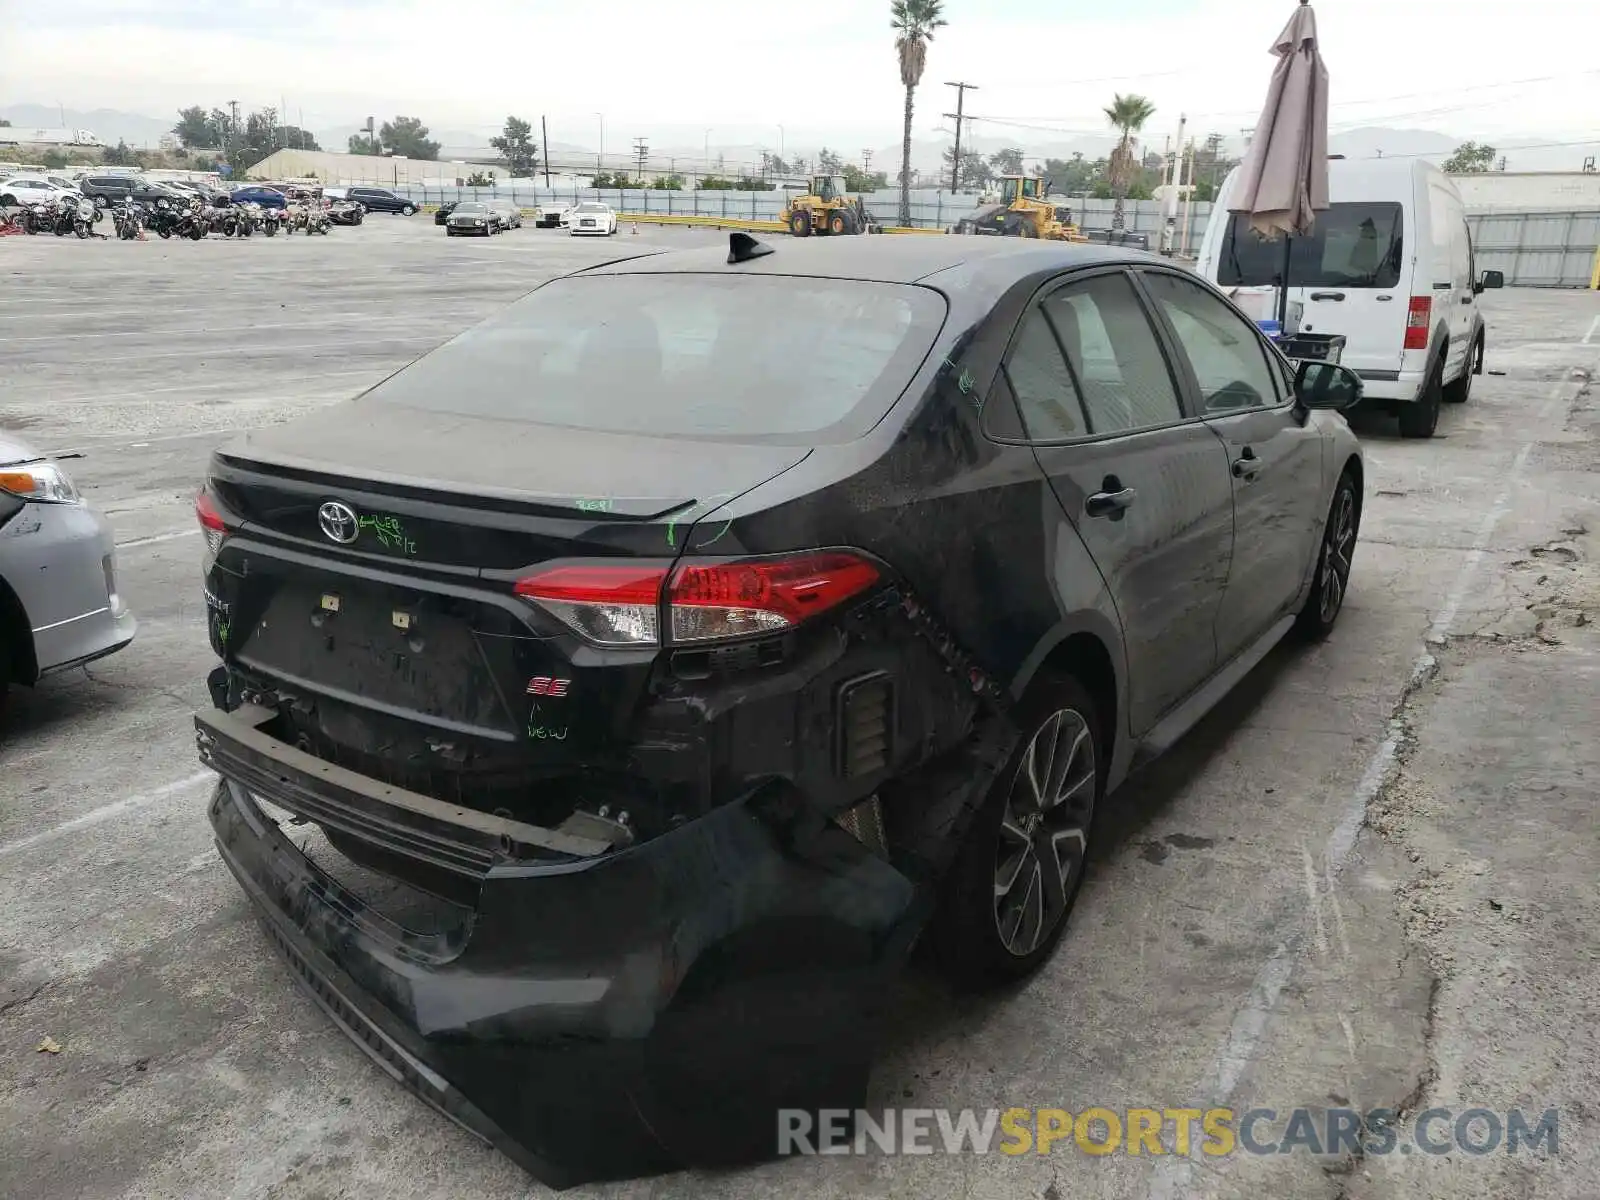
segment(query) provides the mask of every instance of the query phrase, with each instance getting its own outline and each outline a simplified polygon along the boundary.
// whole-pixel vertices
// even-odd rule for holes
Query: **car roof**
[[[913,284],[950,269],[965,266],[973,279],[991,280],[1002,288],[1026,276],[1111,263],[1166,261],[1142,252],[1100,244],[1070,243],[1009,237],[964,235],[902,235],[803,239],[781,238],[764,239],[774,252],[736,265],[728,264],[728,246],[672,251],[595,267],[582,274],[679,273],[747,273],[851,279]]]

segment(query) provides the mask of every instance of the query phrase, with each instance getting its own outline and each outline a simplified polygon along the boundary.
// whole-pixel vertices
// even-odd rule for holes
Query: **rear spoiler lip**
[[[261,788],[265,800],[313,820],[334,820],[356,836],[366,837],[401,853],[431,861],[450,870],[480,878],[509,856],[505,847],[523,845],[568,859],[594,859],[613,852],[608,843],[450,804],[413,791],[388,785],[289,746],[260,729],[277,714],[271,708],[250,704],[228,712],[215,708],[194,713],[200,759],[226,778]],[[416,842],[436,843],[446,857],[417,853]],[[400,843],[381,832],[397,828],[405,831]]]
[[[234,476],[224,476],[222,482],[236,484],[281,484],[287,482],[378,506],[395,499],[451,506],[468,505],[516,515],[580,521],[592,524],[657,521],[695,506],[698,498],[675,496],[608,497],[601,508],[590,497],[538,493],[376,472],[345,476],[327,462],[288,454],[223,448],[215,451],[215,462]]]

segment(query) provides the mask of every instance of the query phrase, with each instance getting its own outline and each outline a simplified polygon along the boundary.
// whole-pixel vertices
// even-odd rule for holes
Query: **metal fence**
[[[1507,286],[1558,287],[1589,287],[1600,240],[1600,209],[1555,210],[1469,213],[1467,218],[1479,269],[1497,269],[1504,272]]]
[[[1468,218],[1480,269],[1502,269],[1510,286],[1588,287],[1600,238],[1600,209],[1552,209],[1548,210],[1468,212]],[[523,207],[565,205],[582,200],[600,200],[625,213],[776,221],[785,203],[785,191],[758,192],[699,190],[664,191],[651,189],[512,188],[508,186],[481,188],[402,185],[391,189],[421,203],[433,204],[470,199],[509,199]],[[915,190],[911,194],[912,225],[929,228],[950,228],[978,207],[978,196],[945,191]],[[1173,233],[1173,248],[1181,253],[1197,253],[1212,211],[1211,203],[1194,203],[1186,215],[1180,207]],[[1127,201],[1124,205],[1124,226],[1129,232],[1148,234],[1150,247],[1157,248],[1165,220],[1159,201]],[[1080,228],[1092,230],[1111,228],[1114,201],[1076,198],[1065,202]],[[865,204],[881,222],[895,224],[900,201],[897,189],[866,194]]]
[[[523,207],[565,205],[584,200],[599,200],[627,213],[777,221],[787,196],[799,193],[778,190],[759,192],[710,190],[586,189],[573,186],[546,188],[424,186],[404,184],[388,189],[421,203],[435,204],[464,200],[508,199]],[[951,227],[979,207],[977,195],[917,189],[911,193],[912,225],[939,229]],[[1148,234],[1153,246],[1164,222],[1158,201],[1127,201],[1124,206],[1125,229]],[[1084,228],[1110,228],[1114,205],[1110,200],[1075,199],[1067,202],[1077,223]],[[865,206],[883,223],[894,224],[898,214],[899,190],[885,190],[864,195]],[[1190,245],[1197,248],[1211,205],[1195,203],[1190,214]],[[1181,238],[1182,212],[1177,229]]]

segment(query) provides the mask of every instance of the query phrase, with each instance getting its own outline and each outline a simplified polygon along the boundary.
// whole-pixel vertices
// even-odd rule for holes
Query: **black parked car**
[[[416,203],[407,198],[399,196],[385,189],[370,187],[351,187],[346,190],[346,195],[351,201],[359,203],[369,212],[396,213],[408,216],[414,215],[419,209]]]
[[[771,1155],[778,1108],[859,1107],[886,983],[920,935],[963,983],[1015,980],[1051,953],[1082,883],[1095,810],[1132,768],[1176,739],[1291,628],[1323,635],[1340,614],[1362,507],[1363,456],[1338,409],[1360,396],[1359,378],[1331,363],[1289,364],[1216,289],[1161,259],[1115,248],[1010,239],[862,239],[766,244],[735,233],[727,250],[690,250],[599,266],[547,284],[348,403],[249,434],[215,454],[197,506],[206,535],[212,708],[196,716],[201,758],[223,776],[209,807],[222,856],[321,1005],[403,1084],[552,1184]],[[306,857],[294,819],[317,824],[338,853]]]
[[[491,236],[504,230],[503,217],[485,203],[468,201],[456,204],[445,223],[447,236]]]
[[[131,175],[93,175],[79,179],[78,188],[81,194],[92,201],[99,208],[108,208],[130,198],[137,203],[152,204],[163,198],[171,202],[183,196],[182,192],[141,176]]]
[[[440,204],[434,213],[434,224],[440,226],[446,225],[449,217],[460,201],[449,201]]]

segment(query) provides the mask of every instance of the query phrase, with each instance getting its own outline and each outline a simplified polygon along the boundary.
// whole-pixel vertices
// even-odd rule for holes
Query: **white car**
[[[0,208],[15,208],[37,203],[45,203],[53,201],[62,194],[70,194],[81,199],[81,194],[75,189],[70,189],[59,186],[43,176],[27,174],[18,174],[0,181]]]
[[[597,235],[610,236],[618,231],[618,215],[609,205],[599,202],[584,202],[576,206],[565,218],[571,235]]]

